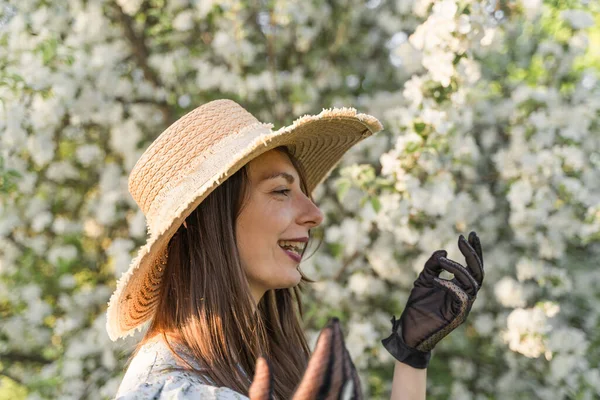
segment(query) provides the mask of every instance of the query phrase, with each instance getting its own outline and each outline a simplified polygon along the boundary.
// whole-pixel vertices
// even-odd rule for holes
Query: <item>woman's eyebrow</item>
[[[294,176],[286,172],[277,172],[272,174],[262,177],[261,182],[264,181],[274,179],[280,177],[282,177],[286,179],[289,184],[293,184],[295,180]]]

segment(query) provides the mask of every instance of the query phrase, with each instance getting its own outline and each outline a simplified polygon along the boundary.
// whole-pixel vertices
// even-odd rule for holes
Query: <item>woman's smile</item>
[[[301,255],[298,254],[293,251],[285,249],[280,247],[281,250],[287,254],[287,256],[297,263],[299,263],[301,260]]]

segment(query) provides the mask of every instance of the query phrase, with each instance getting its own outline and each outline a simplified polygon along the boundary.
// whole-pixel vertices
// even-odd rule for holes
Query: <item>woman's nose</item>
[[[304,224],[309,223],[314,227],[318,226],[322,223],[324,218],[324,214],[316,204],[309,199],[307,199],[308,203],[308,207],[303,214],[303,220]]]

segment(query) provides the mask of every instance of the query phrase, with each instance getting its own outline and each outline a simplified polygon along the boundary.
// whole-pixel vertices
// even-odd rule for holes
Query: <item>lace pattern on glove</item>
[[[431,351],[438,342],[449,333],[465,321],[472,304],[474,302],[474,298],[472,298],[454,283],[450,281],[435,278],[434,280],[439,284],[445,287],[457,296],[460,300],[460,309],[459,313],[455,319],[435,333],[421,342],[416,348],[417,349],[424,352]]]

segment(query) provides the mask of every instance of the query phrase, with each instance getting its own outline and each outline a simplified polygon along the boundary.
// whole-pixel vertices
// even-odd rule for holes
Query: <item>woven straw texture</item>
[[[154,312],[161,278],[166,262],[166,248],[170,239],[190,213],[221,183],[251,160],[278,146],[286,146],[305,168],[307,176],[307,187],[310,194],[331,173],[345,152],[358,142],[382,129],[380,122],[372,116],[358,113],[352,108],[325,109],[320,114],[301,117],[291,125],[274,132],[271,125],[262,123],[232,100],[216,100],[196,108],[169,126],[146,150],[132,169],[129,179],[129,192],[146,216],[149,237],[120,279],[108,305],[107,316],[107,331],[112,340],[132,334],[150,321]]]

